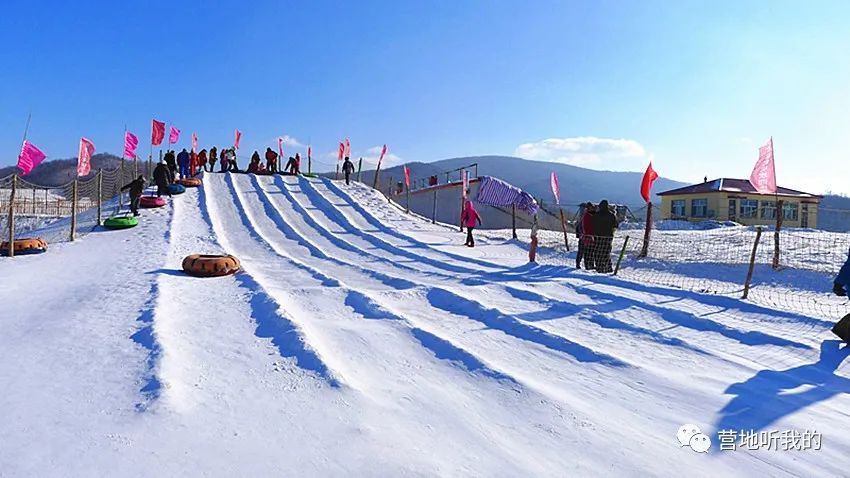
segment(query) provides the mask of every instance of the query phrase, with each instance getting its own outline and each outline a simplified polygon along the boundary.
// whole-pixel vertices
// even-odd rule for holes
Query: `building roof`
[[[748,179],[719,178],[717,179],[676,189],[666,191],[656,194],[659,196],[723,192],[770,196],[775,196],[772,194],[762,194],[756,191]],[[822,198],[822,196],[777,186],[777,195],[788,197],[818,199]]]

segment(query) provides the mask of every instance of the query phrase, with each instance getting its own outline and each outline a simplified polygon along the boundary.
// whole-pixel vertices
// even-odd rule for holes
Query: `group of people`
[[[576,236],[579,240],[579,244],[576,259],[576,267],[580,268],[583,259],[585,269],[605,273],[613,272],[611,253],[614,233],[618,225],[618,221],[607,200],[602,200],[597,206],[589,202],[581,205],[580,213],[576,221]]]
[[[279,168],[280,155],[269,147],[265,153],[265,164],[263,164],[259,152],[255,150],[251,157],[251,160],[246,172],[256,174],[269,174],[280,173],[296,175],[301,173],[300,167],[301,163],[301,158],[298,152],[294,157],[290,156],[283,170]]]

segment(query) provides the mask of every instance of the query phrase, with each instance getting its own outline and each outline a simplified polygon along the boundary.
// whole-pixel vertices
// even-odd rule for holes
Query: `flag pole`
[[[25,129],[22,142],[26,141],[31,120],[31,112],[29,112],[28,115],[25,127]]]

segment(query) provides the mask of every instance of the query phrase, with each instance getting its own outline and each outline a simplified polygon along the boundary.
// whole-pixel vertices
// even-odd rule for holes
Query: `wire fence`
[[[108,170],[100,170],[86,178],[76,179],[60,186],[44,186],[32,183],[17,175],[10,175],[0,179],[0,230],[4,244],[11,240],[29,238],[32,232],[38,230],[38,236],[49,243],[72,241],[81,234],[85,234],[95,229],[105,217],[119,212],[124,203],[120,189],[140,174],[151,177],[151,166],[149,162],[124,164],[119,168]]]

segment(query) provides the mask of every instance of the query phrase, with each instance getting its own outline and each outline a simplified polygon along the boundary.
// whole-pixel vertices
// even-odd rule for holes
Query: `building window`
[[[789,203],[787,202],[783,204],[783,220],[796,221],[798,220],[798,203]]]
[[[707,209],[707,199],[692,199],[691,202],[691,216],[699,218],[706,217],[708,212]]]
[[[671,200],[671,212],[673,218],[685,217],[686,213],[685,212],[686,207],[685,200]]]
[[[745,199],[740,200],[740,217],[745,218],[757,218],[758,200]]]
[[[773,201],[761,201],[761,213],[760,215],[761,219],[776,219],[776,203]]]

